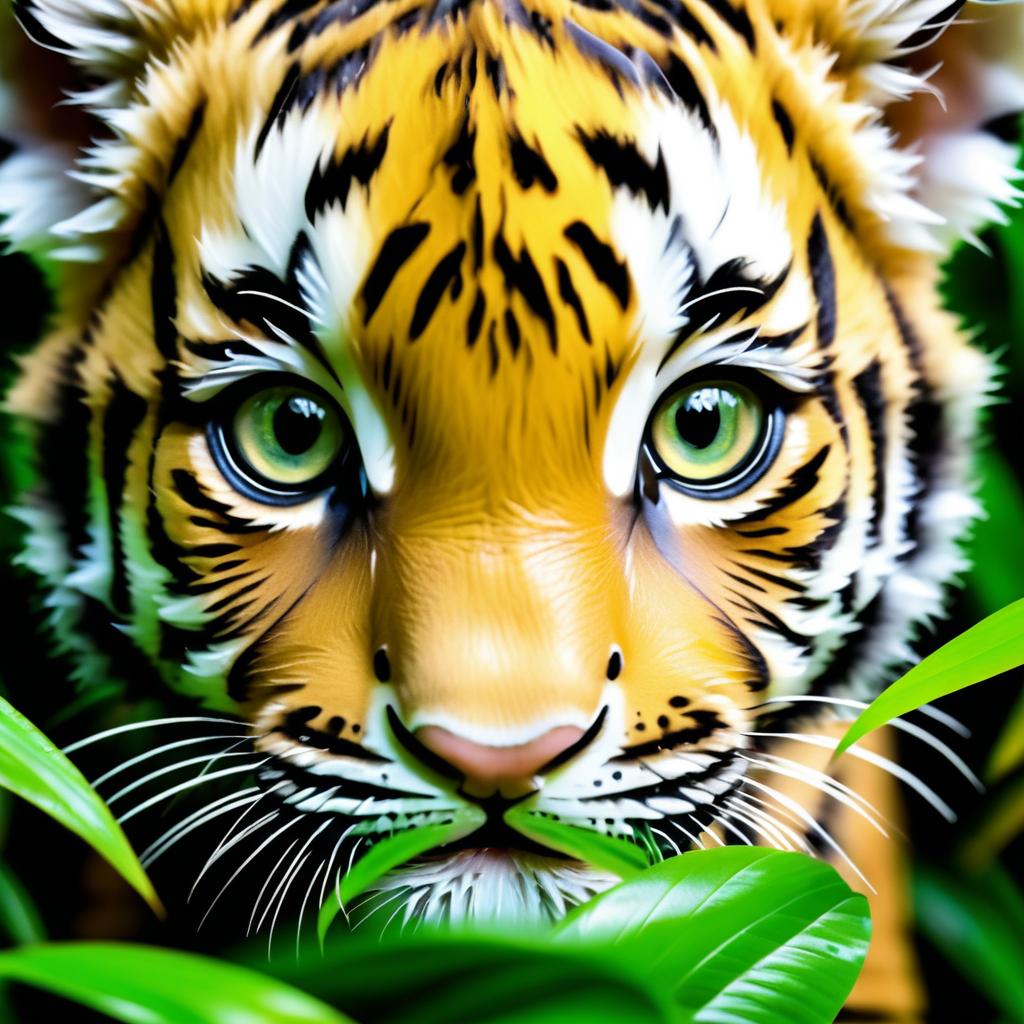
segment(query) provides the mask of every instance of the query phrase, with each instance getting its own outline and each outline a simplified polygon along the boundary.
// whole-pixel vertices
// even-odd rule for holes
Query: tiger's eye
[[[651,439],[656,455],[668,470],[682,481],[698,485],[708,485],[729,479],[743,470],[762,449],[768,418],[763,403],[751,390],[737,383],[707,381],[689,385],[669,394],[656,410],[651,429]]]
[[[299,388],[282,386],[268,388],[252,395],[239,406],[231,424],[233,447],[244,464],[243,468],[260,481],[290,490],[302,489],[323,475],[338,457],[346,441],[346,431],[340,415],[327,401]]]

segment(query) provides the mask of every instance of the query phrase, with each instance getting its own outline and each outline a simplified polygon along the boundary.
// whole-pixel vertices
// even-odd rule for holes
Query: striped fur
[[[44,487],[24,504],[31,535],[24,559],[47,582],[55,632],[87,675],[152,671],[174,689],[248,718],[272,762],[261,777],[305,812],[337,818],[364,834],[448,817],[467,804],[456,783],[410,757],[402,738],[422,725],[440,725],[483,743],[513,746],[562,724],[590,730],[588,746],[549,774],[525,807],[629,838],[656,827],[664,850],[688,845],[741,790],[766,695],[868,696],[909,653],[916,632],[942,612],[944,586],[965,566],[957,544],[975,514],[968,457],[990,370],[939,306],[935,280],[947,222],[922,198],[948,199],[953,226],[967,234],[1008,198],[1013,152],[976,131],[995,111],[979,98],[945,137],[919,73],[958,5],[827,0],[442,0],[158,0],[26,0],[19,10],[31,36],[65,50],[98,81],[81,102],[111,129],[76,164],[93,200],[39,240],[38,217],[24,233],[66,266],[59,323],[27,363],[10,405],[32,425]],[[240,391],[271,377],[306,381],[343,413],[358,444],[325,487],[296,504],[265,502],[234,485],[209,437]],[[650,453],[650,413],[677,381],[710,373],[741,378],[776,404],[785,425],[766,471],[748,486],[710,501],[674,484]],[[984,148],[988,173],[941,188],[909,149]],[[13,164],[0,179],[0,210],[33,193]],[[591,890],[566,877],[532,908],[538,914]],[[450,878],[417,906],[436,911]]]

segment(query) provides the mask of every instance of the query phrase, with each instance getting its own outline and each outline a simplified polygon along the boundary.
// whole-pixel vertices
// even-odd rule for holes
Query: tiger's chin
[[[375,919],[381,932],[416,927],[418,922],[429,925],[519,926],[528,927],[556,922],[578,905],[618,883],[618,878],[578,862],[512,849],[481,848],[462,850],[453,854],[426,857],[409,863],[386,876],[350,910],[350,924],[373,929]]]

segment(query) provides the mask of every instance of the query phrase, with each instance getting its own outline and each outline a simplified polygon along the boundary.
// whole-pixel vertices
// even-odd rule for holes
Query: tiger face
[[[687,848],[739,806],[766,701],[812,693],[865,694],[906,652],[915,624],[939,613],[942,584],[963,565],[955,544],[973,513],[965,460],[987,368],[937,306],[937,217],[913,197],[929,183],[904,148],[918,137],[885,112],[918,81],[905,55],[935,40],[951,15],[945,3],[795,5],[781,0],[600,4],[537,0],[432,4],[224,0],[96,7],[32,0],[21,8],[30,35],[63,41],[102,83],[88,99],[111,132],[83,156],[78,176],[99,200],[55,229],[71,261],[59,326],[28,363],[12,403],[35,424],[43,487],[30,501],[30,561],[50,585],[57,634],[94,672],[126,642],[172,689],[251,723],[253,799],[312,821],[328,848],[481,811],[455,845],[398,870],[387,884],[412,886],[426,915],[469,869],[490,880],[472,904],[475,915],[518,900],[523,914],[553,915],[609,879],[516,837],[501,824],[510,806],[630,840],[652,834],[664,853]],[[974,204],[1002,198],[1005,176]]]

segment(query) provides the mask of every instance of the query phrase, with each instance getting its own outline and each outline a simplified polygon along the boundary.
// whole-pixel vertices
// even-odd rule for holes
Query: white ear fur
[[[977,232],[989,222],[1005,220],[1004,206],[1015,205],[1024,196],[1013,183],[1023,177],[1017,167],[1021,149],[985,130],[992,121],[1024,111],[1024,4],[1018,0],[973,0],[958,10],[946,0],[852,0],[845,13],[857,44],[857,58],[850,70],[867,100],[879,108],[899,147],[920,157],[910,197],[942,219],[926,228],[938,250],[947,251],[961,238],[978,245]]]

